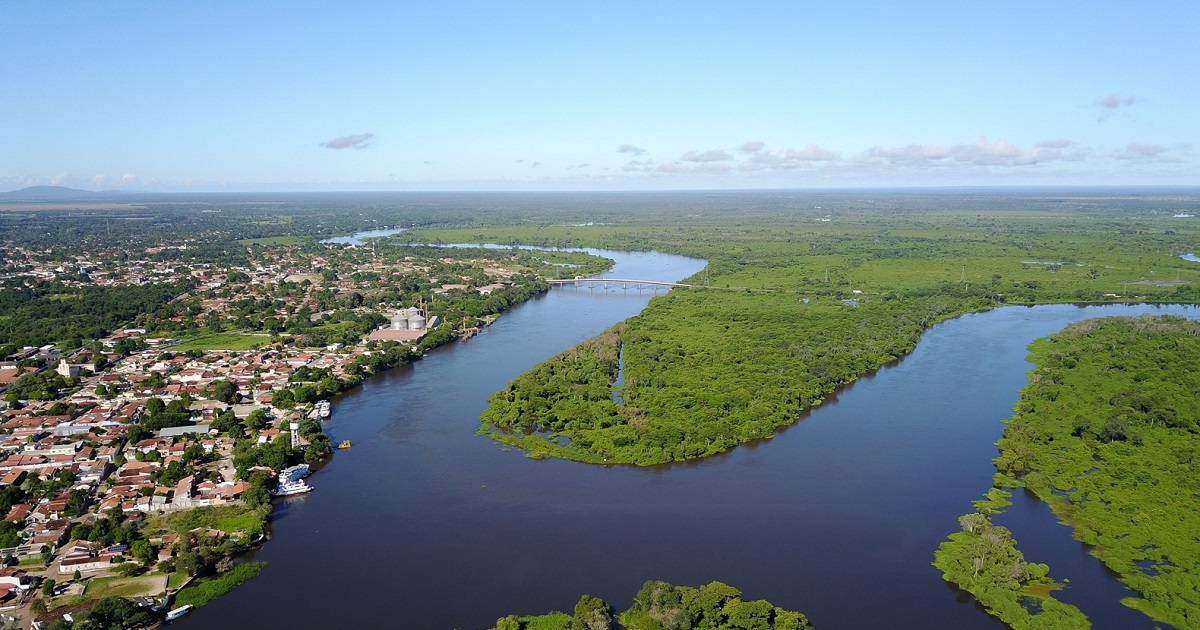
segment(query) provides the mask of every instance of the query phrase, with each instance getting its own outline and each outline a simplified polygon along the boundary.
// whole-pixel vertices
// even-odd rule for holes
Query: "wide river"
[[[315,492],[278,503],[272,538],[254,556],[270,563],[258,578],[173,624],[182,628],[484,628],[503,615],[571,610],[581,593],[599,596],[623,610],[646,579],[696,586],[716,579],[735,586],[749,599],[762,599],[806,613],[818,628],[1002,628],[931,567],[933,551],[992,482],[994,445],[1025,381],[1027,343],[1085,317],[1150,313],[1200,314],[1195,308],[1138,306],[1004,308],[947,321],[928,330],[910,357],[854,384],[773,438],[697,462],[648,468],[593,466],[557,460],[534,461],[474,434],[488,396],[533,365],[642,310],[653,293],[563,287],[510,310],[479,337],[435,350],[421,362],[372,378],[359,389],[335,400],[327,430],[336,443],[348,438],[354,444],[309,478]],[[1145,617],[1116,603],[1127,593],[1040,503],[1019,496],[1000,523],[1010,527],[1029,560],[1049,563],[1053,577],[1071,579],[1061,597],[1082,607],[1098,628],[1153,628]],[[703,261],[656,253],[598,252],[618,261],[609,276],[676,281],[701,270]]]

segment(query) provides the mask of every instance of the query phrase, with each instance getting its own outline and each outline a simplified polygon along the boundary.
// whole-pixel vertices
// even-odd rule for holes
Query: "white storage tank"
[[[412,316],[408,318],[408,325],[410,330],[424,330],[426,327],[426,318],[418,314],[419,315]]]
[[[391,330],[407,330],[409,327],[409,319],[400,315],[396,315],[391,318]]]

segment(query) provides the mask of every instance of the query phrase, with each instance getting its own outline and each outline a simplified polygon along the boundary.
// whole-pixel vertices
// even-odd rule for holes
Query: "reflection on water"
[[[368,239],[386,237],[405,231],[405,228],[387,228],[383,229],[366,231],[349,236],[328,238],[320,241],[320,243],[337,244],[346,244],[360,246],[365,244]]]

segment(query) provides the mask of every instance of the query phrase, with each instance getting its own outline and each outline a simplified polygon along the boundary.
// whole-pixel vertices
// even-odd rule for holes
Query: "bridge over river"
[[[572,279],[551,279],[546,281],[551,284],[560,286],[567,285],[577,286],[586,283],[591,289],[598,285],[602,285],[604,289],[608,290],[610,286],[620,284],[622,289],[626,290],[632,286],[640,291],[649,288],[657,291],[660,287],[668,289],[674,287],[691,287],[692,285],[679,283],[639,279],[591,277],[577,277]]]

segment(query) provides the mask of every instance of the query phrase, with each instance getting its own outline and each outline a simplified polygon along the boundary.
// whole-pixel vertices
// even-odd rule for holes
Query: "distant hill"
[[[58,186],[32,186],[5,193],[0,193],[0,197],[11,199],[55,199],[89,197],[97,196],[97,192]]]

